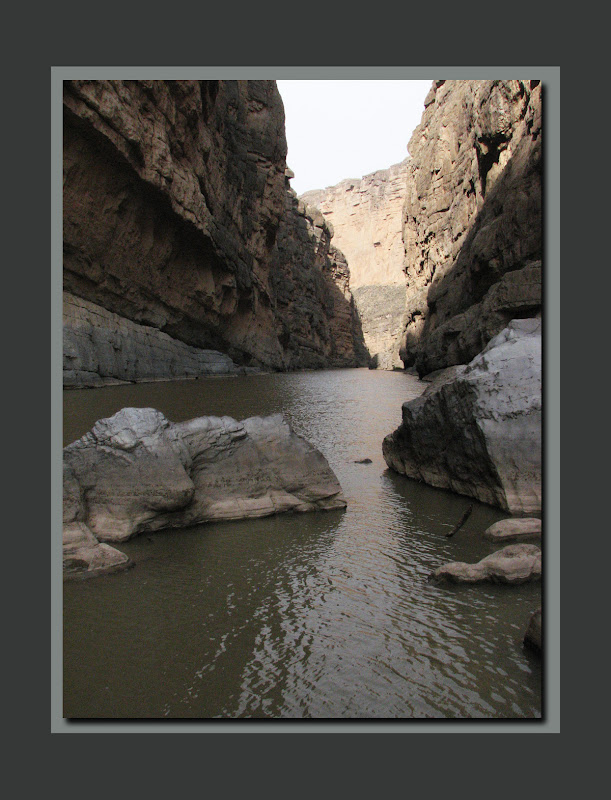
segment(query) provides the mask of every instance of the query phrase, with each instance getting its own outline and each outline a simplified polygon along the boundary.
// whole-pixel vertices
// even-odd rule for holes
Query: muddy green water
[[[155,407],[175,422],[206,414],[244,417],[282,412],[299,432],[323,452],[339,479],[348,503],[346,510],[213,524],[137,537],[119,546],[137,563],[134,569],[118,574],[64,584],[64,717],[76,718],[469,719],[541,718],[542,662],[521,646],[528,619],[541,602],[541,586],[434,586],[425,579],[435,567],[452,560],[476,561],[496,549],[480,535],[491,524],[507,515],[477,502],[466,526],[452,538],[445,538],[472,500],[405,479],[389,471],[381,455],[382,438],[400,423],[402,402],[420,394],[424,385],[410,375],[358,369],[116,386],[97,390],[73,390],[64,392],[64,444],[82,436],[98,420],[126,406]],[[372,464],[353,463],[370,457]]]

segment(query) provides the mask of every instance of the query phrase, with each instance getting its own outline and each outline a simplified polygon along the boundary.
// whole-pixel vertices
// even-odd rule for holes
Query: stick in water
[[[464,524],[467,520],[471,514],[473,509],[473,505],[470,505],[466,510],[461,518],[459,522],[454,529],[450,532],[446,534],[446,538],[453,536]]]

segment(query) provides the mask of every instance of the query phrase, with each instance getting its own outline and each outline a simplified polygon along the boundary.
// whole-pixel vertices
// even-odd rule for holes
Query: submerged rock
[[[388,466],[400,473],[437,487],[448,489],[499,507],[515,515],[535,515],[541,513],[541,319],[514,320],[468,364],[445,371],[429,386],[422,396],[403,404],[403,422],[397,430],[383,440],[383,454]]]
[[[542,652],[542,610],[540,607],[532,614],[526,631],[524,637],[524,645],[538,652]]]
[[[542,528],[541,520],[536,518],[517,518],[502,520],[489,527],[484,533],[485,537],[494,541],[512,541],[529,538],[541,538]]]
[[[474,564],[463,562],[452,562],[438,568],[431,574],[430,579],[439,582],[446,581],[460,583],[474,583],[489,582],[503,584],[519,584],[540,579],[541,575],[541,549],[534,545],[524,544],[517,544],[508,546],[488,556]]]
[[[155,409],[124,408],[109,419],[99,420],[87,434],[64,449],[64,525],[70,526],[66,534],[71,547],[78,532],[83,538],[83,546],[94,546],[86,531],[98,542],[120,542],[140,532],[179,527],[215,520],[259,517],[288,511],[345,508],[346,504],[338,481],[323,455],[305,440],[294,433],[281,415],[251,418],[240,422],[228,417],[203,417],[175,424]]]

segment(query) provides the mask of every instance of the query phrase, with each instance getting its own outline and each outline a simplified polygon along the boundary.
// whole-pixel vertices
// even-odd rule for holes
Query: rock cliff
[[[286,196],[286,210],[281,222],[271,264],[270,283],[281,323],[279,340],[283,348],[283,369],[363,366],[367,365],[367,354],[363,340],[363,334],[350,288],[351,273],[343,253],[331,245],[332,232],[319,211],[298,200],[294,191],[289,189]]]
[[[185,346],[223,353],[239,365],[277,369],[307,367],[286,344],[286,297],[278,298],[278,277],[285,268],[278,241],[282,226],[298,225],[286,219],[288,186],[283,106],[274,81],[64,81],[64,287],[70,304],[65,317],[68,348],[83,354],[88,365],[109,362],[96,348],[101,337],[81,338],[81,349],[74,348],[74,297],[144,328],[136,336],[143,347],[154,344],[157,331]],[[340,320],[327,319],[330,330],[345,331],[344,317],[352,315],[350,294],[345,292],[342,274],[334,286],[332,269],[322,282],[316,302]],[[349,340],[334,345],[346,366],[356,363],[352,324]],[[317,332],[306,348],[327,366],[328,348]],[[325,262],[315,240],[306,239],[304,261]],[[169,371],[164,357],[158,368],[154,345],[145,360],[163,377]],[[68,364],[69,382],[90,371],[71,358]],[[168,341],[159,336],[158,349],[167,352]],[[297,295],[291,299],[294,312],[302,299]],[[102,381],[122,377],[97,373]],[[294,264],[286,269],[293,274],[298,270]],[[139,373],[130,379],[149,379]]]
[[[402,212],[405,198],[409,159],[400,163],[358,179],[347,179],[334,186],[304,193],[300,198],[307,204],[317,207],[331,226],[334,243],[346,257],[350,271],[350,285],[358,311],[371,367],[389,369],[404,367],[399,356],[399,338],[403,328],[405,305],[405,276],[403,272],[404,252],[402,237]]]
[[[541,266],[542,244],[541,213],[541,87],[538,81],[451,81],[435,80],[426,99],[422,121],[411,137],[403,231],[407,285],[406,323],[402,338],[401,355],[406,367],[416,366],[420,375],[471,360],[511,319],[536,316],[541,307]]]

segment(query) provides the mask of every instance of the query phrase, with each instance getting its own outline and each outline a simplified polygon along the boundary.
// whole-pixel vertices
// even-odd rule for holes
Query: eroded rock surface
[[[151,409],[126,408],[107,419],[99,420],[84,437],[64,448],[64,518],[66,546],[94,546],[88,531],[99,542],[121,542],[140,532],[187,526],[206,521],[264,516],[289,511],[344,508],[346,504],[336,477],[321,453],[292,431],[281,415],[237,421],[228,417],[203,417],[180,423],[170,423],[161,412]]]
[[[515,518],[498,521],[491,526],[484,532],[484,536],[490,540],[499,542],[520,540],[525,539],[541,538],[542,530],[542,524],[540,519],[536,518]]]
[[[119,381],[138,381],[193,378],[202,376],[243,374],[256,371],[256,369],[237,365],[226,355],[217,351],[198,349],[173,338],[153,327],[138,324],[107,310],[100,306],[64,292],[63,303],[63,382],[65,387],[83,387],[98,386]]]
[[[402,234],[402,209],[405,198],[408,167],[408,158],[401,163],[365,176],[359,179],[347,179],[334,186],[325,189],[309,191],[299,197],[307,204],[320,209],[327,223],[331,224],[333,232],[333,243],[345,254],[350,267],[352,288],[374,285],[405,285],[403,269],[404,253]]]
[[[541,268],[542,246],[541,203],[541,87],[538,81],[510,81],[436,80],[426,98],[424,114],[409,143],[408,174],[403,233],[407,282],[406,326],[402,337],[401,355],[406,367],[416,366],[420,375],[471,360],[511,319],[537,316],[541,307]]]
[[[453,562],[439,567],[431,574],[430,579],[437,582],[474,583],[490,582],[501,584],[520,584],[530,581],[539,580],[541,576],[541,549],[534,545],[524,544],[513,544],[506,547],[486,557],[474,564],[463,562]]]
[[[121,571],[130,567],[133,563],[126,554],[105,543],[100,543],[86,525],[81,522],[72,522],[63,525],[63,568],[64,578],[89,577]]]
[[[286,197],[285,213],[281,222],[271,264],[270,281],[278,315],[278,336],[283,348],[282,369],[366,366],[367,360],[362,329],[351,291],[351,273],[344,254],[331,244],[332,233],[319,210],[303,203],[290,188]]]
[[[345,314],[350,315],[351,296],[342,289],[309,297],[307,277],[294,278],[298,256],[288,265],[278,244],[281,223],[290,228],[295,220],[286,220],[289,197],[283,105],[274,80],[230,81],[64,80],[64,192],[63,197],[64,291],[130,322],[156,330],[195,349],[222,352],[238,365],[282,369],[310,366],[310,354],[327,367],[328,343],[319,333],[319,324],[299,332],[307,358],[301,363],[296,348],[283,337],[294,315],[323,317],[334,335],[343,335]],[[83,352],[86,360],[100,360],[96,341],[91,352],[72,346],[68,381],[89,380],[93,372],[73,357]],[[316,271],[325,260],[319,243],[307,236],[299,242],[301,261]],[[159,363],[154,358],[160,338],[148,352],[146,375],[141,377],[135,360],[136,380],[148,380],[151,364],[161,378],[167,374],[167,349],[162,346]],[[353,345],[351,328],[347,342],[336,339],[335,348],[347,356]],[[131,354],[122,346],[114,353],[119,372]],[[295,293],[279,285],[278,275],[286,274]]]
[[[365,344],[368,351],[370,367],[386,369],[404,368],[399,355],[400,335],[403,328],[405,307],[405,276],[403,272],[404,252],[402,236],[402,207],[405,199],[408,159],[401,163],[365,176],[358,180],[349,179],[326,189],[306,192],[300,197],[306,204],[319,208],[333,233],[333,243],[346,257],[350,271],[350,285],[361,323]]]
[[[469,363],[444,372],[425,391],[422,396],[403,405],[401,426],[383,440],[383,453],[388,466],[406,476],[498,506],[517,516],[541,514],[541,320],[514,320]]]

